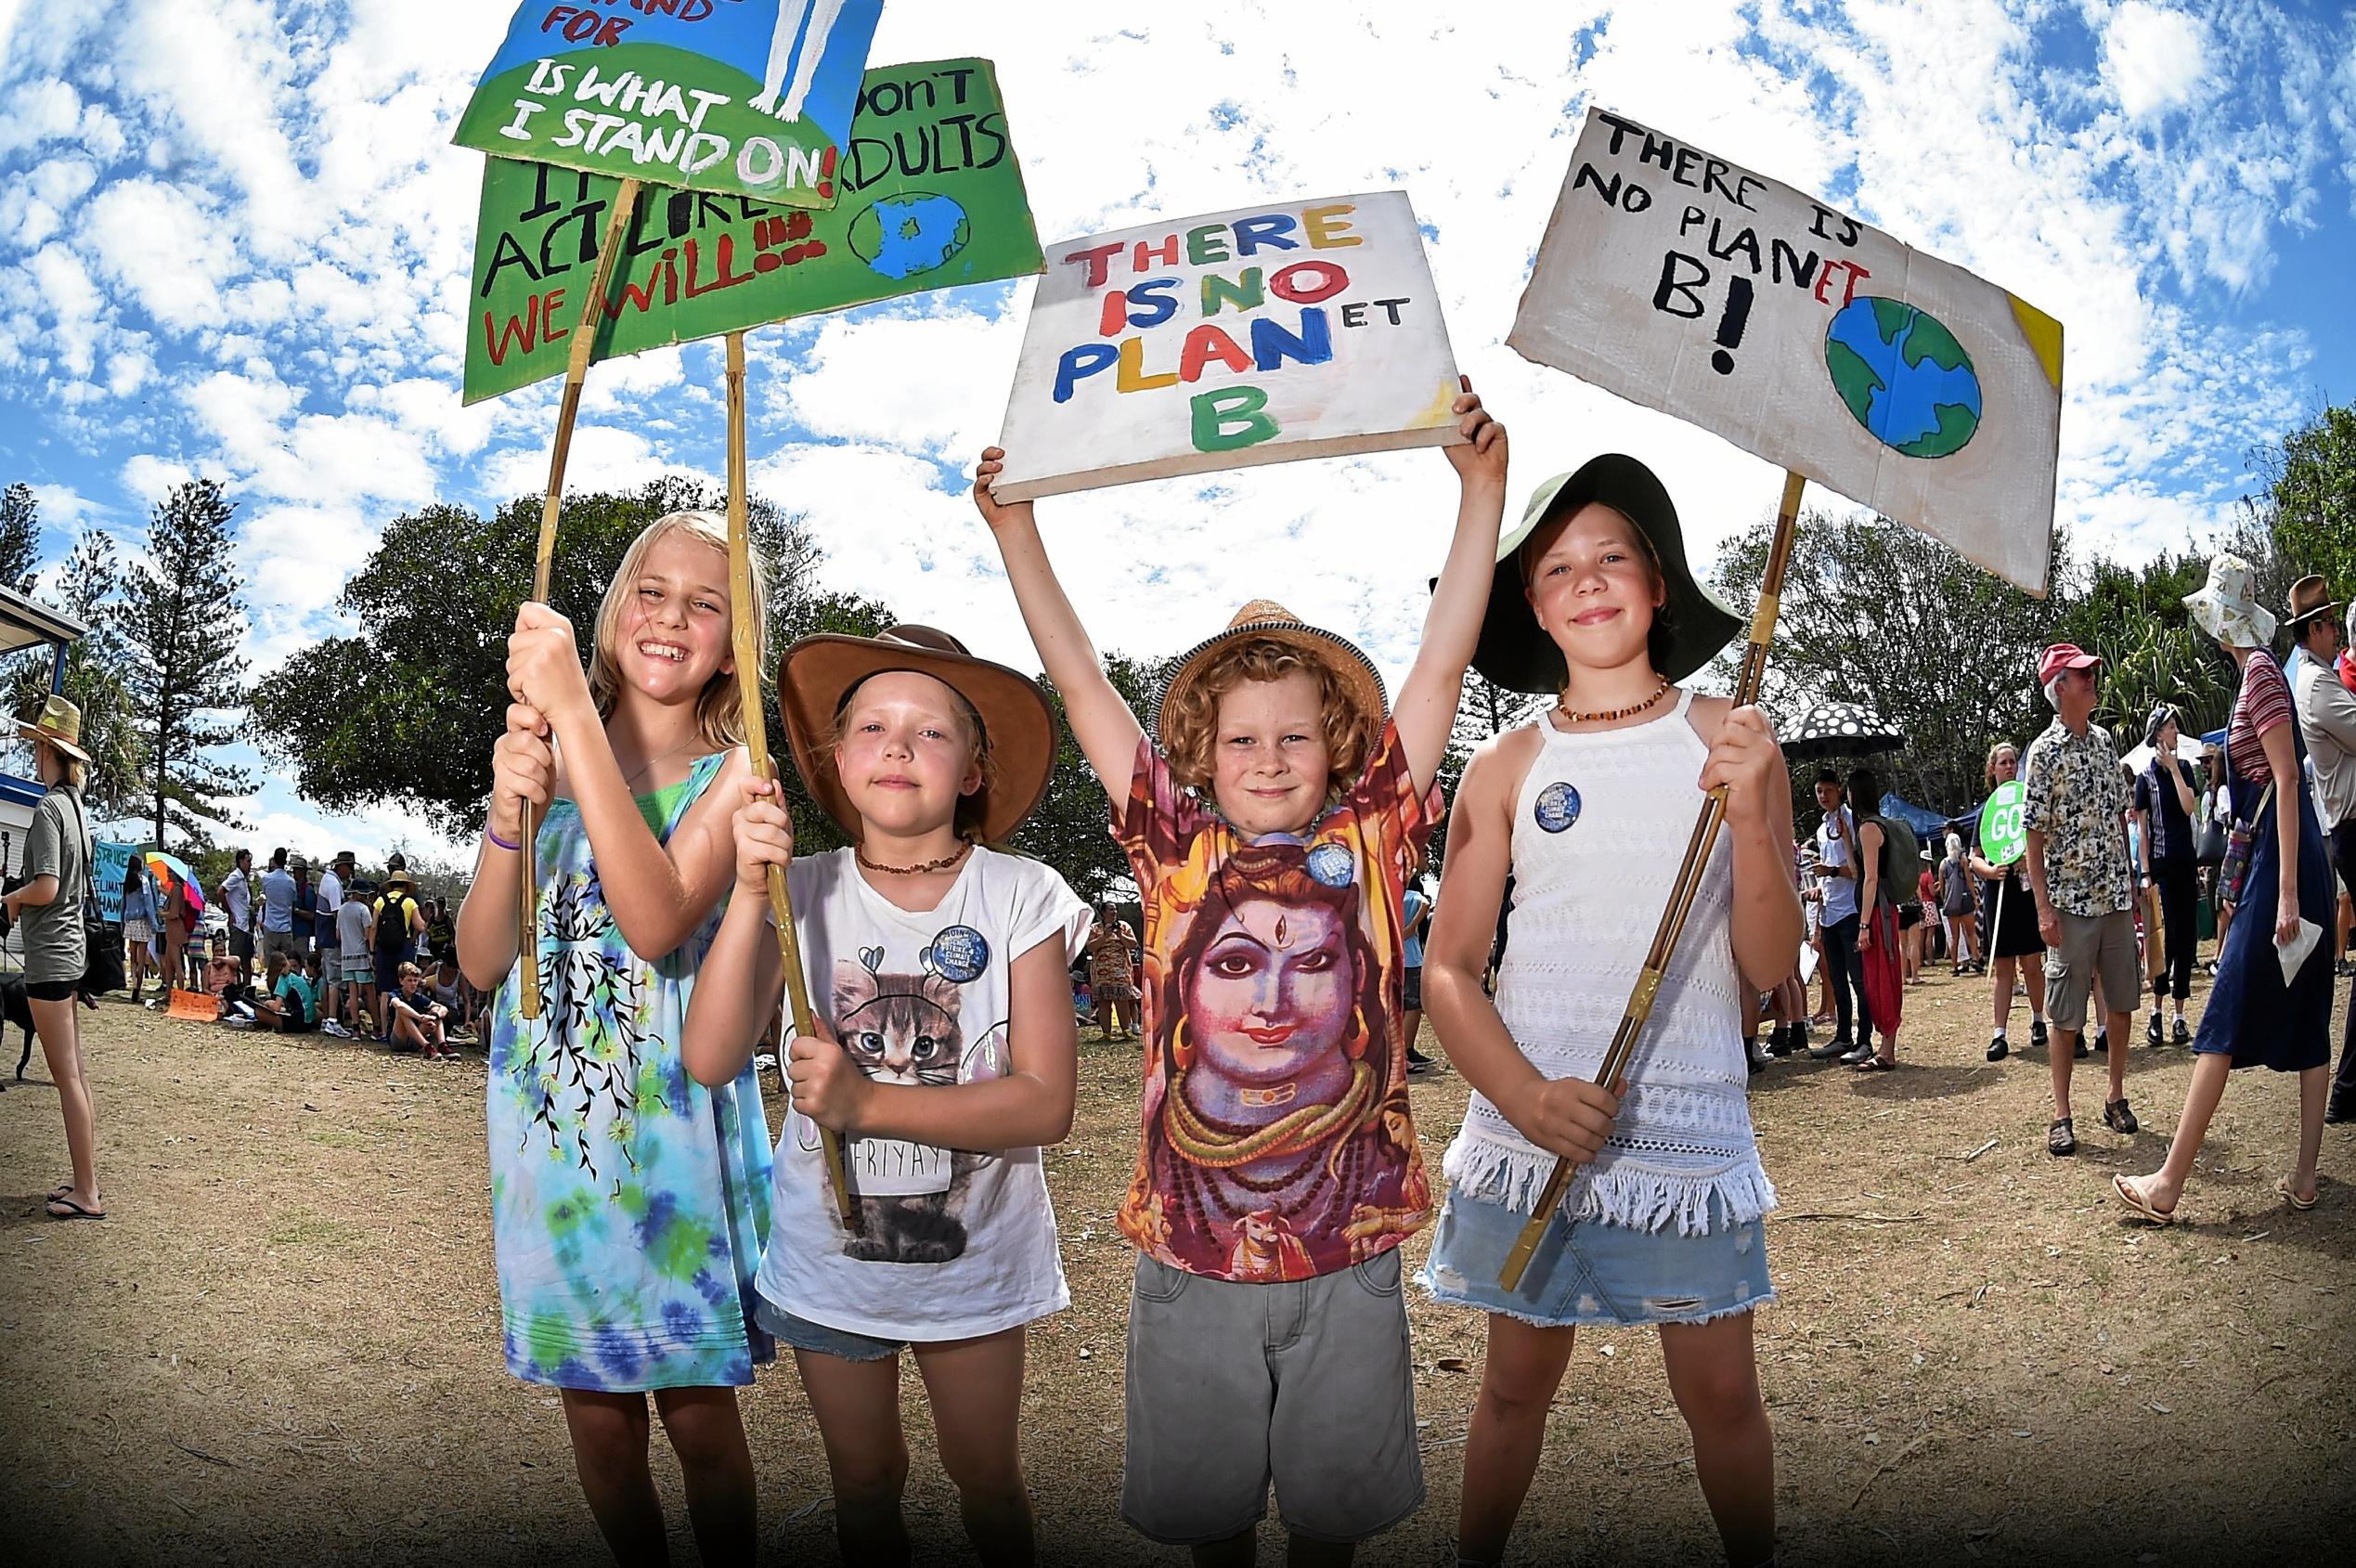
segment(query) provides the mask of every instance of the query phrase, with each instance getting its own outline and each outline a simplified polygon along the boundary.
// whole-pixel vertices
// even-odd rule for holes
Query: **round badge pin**
[[[925,955],[931,972],[955,984],[968,983],[980,977],[987,967],[990,955],[989,943],[981,933],[971,926],[952,925],[939,932]]]
[[[1577,820],[1581,810],[1581,798],[1576,787],[1566,782],[1557,782],[1545,786],[1536,799],[1534,813],[1537,825],[1547,834],[1558,834],[1568,830]]]
[[[1325,844],[1310,850],[1305,858],[1305,867],[1311,876],[1325,887],[1340,888],[1349,886],[1354,878],[1354,859],[1348,848],[1336,844]]]

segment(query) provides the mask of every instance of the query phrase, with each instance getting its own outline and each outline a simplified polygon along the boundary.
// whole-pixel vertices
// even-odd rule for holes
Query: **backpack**
[[[1872,819],[1884,834],[1881,868],[1882,894],[1893,905],[1919,903],[1920,840],[1909,825],[1895,817],[1878,816]]]
[[[387,892],[376,901],[375,950],[379,954],[395,955],[407,951],[411,939],[410,925],[415,901],[406,893]]]

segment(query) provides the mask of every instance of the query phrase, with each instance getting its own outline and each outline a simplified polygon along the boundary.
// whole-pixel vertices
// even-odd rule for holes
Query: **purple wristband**
[[[511,852],[520,852],[521,845],[517,842],[511,842],[501,837],[486,822],[484,832],[486,839],[496,848]]]

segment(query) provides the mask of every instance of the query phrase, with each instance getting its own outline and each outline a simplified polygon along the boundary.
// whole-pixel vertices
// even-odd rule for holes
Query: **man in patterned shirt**
[[[2027,874],[2042,937],[2050,952],[2048,972],[2054,1036],[2050,1054],[2056,1118],[2049,1127],[2049,1151],[2057,1157],[2076,1152],[2070,1095],[2073,1060],[2086,1021],[2091,988],[2100,979],[2111,1039],[2124,1043],[2130,1018],[2117,1004],[2141,995],[2142,979],[2133,914],[2132,879],[2125,823],[2129,802],[2113,737],[2091,718],[2098,698],[2097,657],[2065,642],[2044,650],[2038,677],[2057,719],[2030,745],[2023,769]],[[2123,1094],[2127,1050],[2109,1052],[2109,1091],[2103,1120],[2113,1131],[2133,1134],[2138,1125]]]

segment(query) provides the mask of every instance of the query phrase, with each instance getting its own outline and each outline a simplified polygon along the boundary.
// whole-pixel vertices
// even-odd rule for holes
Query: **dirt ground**
[[[2356,1132],[2327,1129],[2322,1205],[2295,1214],[2272,1192],[2296,1142],[2295,1082],[2259,1070],[2234,1079],[2175,1229],[2126,1225],[2105,1191],[2109,1174],[2155,1166],[2190,1076],[2187,1052],[2132,1050],[2129,1091],[2146,1129],[2130,1139],[2100,1129],[2099,1056],[2079,1064],[2080,1153],[2048,1157],[2044,1053],[1985,1064],[1987,981],[1937,971],[1909,995],[1901,1072],[1861,1078],[1832,1063],[1781,1063],[1755,1082],[1754,1121],[1782,1205],[1767,1229],[1780,1303],[1758,1315],[1758,1355],[1778,1439],[1783,1562],[2297,1563],[2329,1560],[2356,1500],[2356,1385],[2348,1359],[2356,1283]],[[0,1560],[32,1563],[605,1562],[574,1479],[556,1397],[502,1371],[488,1224],[481,1053],[442,1066],[316,1038],[288,1042],[170,1021],[116,1002],[86,1017],[109,1222],[48,1223],[39,1198],[67,1169],[58,1112],[38,1057],[0,1102]],[[1132,1252],[1111,1224],[1135,1140],[1134,1047],[1086,1043],[1078,1127],[1048,1162],[1076,1305],[1033,1330],[1025,1449],[1049,1562],[1180,1562],[1119,1522],[1123,1326]],[[1690,1563],[1720,1560],[1651,1331],[1582,1332],[1512,1555],[1515,1562]],[[1409,1294],[1430,1500],[1417,1516],[1360,1553],[1365,1562],[1450,1562],[1464,1432],[1479,1378],[1482,1321]],[[744,1401],[761,1482],[766,1561],[835,1562],[825,1469],[796,1375],[771,1367]],[[971,1562],[910,1370],[911,1523],[921,1562]],[[1413,1092],[1434,1178],[1467,1091],[1449,1074]],[[658,1437],[656,1460],[680,1562],[694,1562],[676,1472]]]

